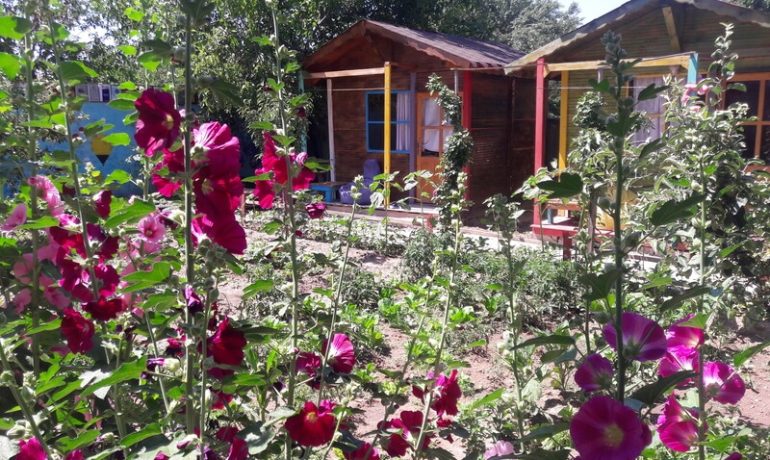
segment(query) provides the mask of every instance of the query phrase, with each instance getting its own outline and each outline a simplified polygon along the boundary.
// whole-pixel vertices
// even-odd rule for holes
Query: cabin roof
[[[322,70],[332,66],[347,42],[358,38],[375,36],[387,39],[449,63],[453,66],[461,68],[500,68],[525,54],[502,44],[487,42],[475,39],[442,33],[417,30],[382,22],[365,19],[356,23],[346,31],[331,40],[305,59],[303,63],[304,67]]]
[[[594,40],[612,27],[616,27],[621,23],[627,23],[654,9],[668,6],[679,5],[701,9],[741,22],[753,23],[762,27],[770,28],[770,14],[762,12],[720,0],[630,0],[617,8],[556,39],[532,52],[516,59],[506,65],[506,72],[510,73],[535,64],[540,57],[547,57],[564,50]]]

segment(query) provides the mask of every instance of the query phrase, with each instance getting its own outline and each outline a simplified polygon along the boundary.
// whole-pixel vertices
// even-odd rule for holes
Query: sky
[[[616,8],[626,2],[626,0],[574,0],[575,4],[576,2],[580,8],[582,18],[584,23],[588,22]],[[561,4],[566,6],[572,3],[573,0],[559,0]]]

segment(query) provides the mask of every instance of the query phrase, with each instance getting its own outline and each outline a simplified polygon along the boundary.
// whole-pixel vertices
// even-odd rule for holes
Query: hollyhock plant
[[[664,356],[667,344],[664,330],[655,322],[638,314],[630,312],[624,312],[621,318],[623,346],[624,354],[627,359],[636,360],[643,362],[657,360]],[[617,336],[614,321],[604,325],[603,334],[606,341],[613,349],[617,350]]]
[[[318,219],[322,218],[326,210],[326,205],[321,202],[314,202],[314,203],[307,204],[305,208],[308,215],[311,219]]]
[[[510,442],[501,440],[496,442],[489,448],[485,451],[484,458],[485,460],[489,460],[494,459],[498,457],[510,455],[514,454],[514,446]]]
[[[657,423],[659,436],[664,445],[675,451],[682,452],[687,452],[698,439],[698,427],[697,423],[698,413],[697,409],[684,409],[679,403],[674,394],[667,398],[662,414],[658,417]]]
[[[85,457],[81,450],[78,449],[69,453],[65,456],[64,460],[85,460]]]
[[[691,326],[681,325],[695,316],[691,314],[671,325],[666,332],[667,342],[669,348],[680,346],[683,347],[696,348],[703,344],[704,340],[704,332],[702,328]]]
[[[107,299],[101,296],[98,300],[89,302],[83,304],[83,308],[86,312],[90,313],[93,318],[102,321],[108,321],[116,318],[121,312],[125,310],[125,305],[121,298]]]
[[[101,218],[105,218],[109,217],[112,198],[112,192],[109,190],[103,190],[96,193],[93,198],[94,204],[95,209],[97,213]]]
[[[682,346],[678,346],[670,347],[670,346],[663,359],[659,360],[658,375],[665,378],[678,372],[685,371],[698,371],[698,365],[699,353],[697,349],[690,348]],[[683,381],[678,384],[679,387],[684,387],[694,382],[691,378]]]
[[[703,372],[703,379],[706,395],[723,404],[737,404],[744,396],[746,389],[743,379],[736,373],[732,367],[727,364],[720,362],[705,362]]]
[[[437,413],[440,418],[445,415],[457,415],[458,411],[457,403],[462,396],[462,392],[457,380],[458,374],[457,370],[453,370],[448,377],[442,373],[436,381],[435,391],[437,394],[431,406]]]
[[[49,213],[54,217],[58,217],[62,215],[64,211],[64,204],[61,199],[59,192],[53,183],[46,176],[35,176],[28,179],[28,184],[36,188],[42,199],[46,202]]]
[[[570,433],[574,447],[580,454],[582,458],[594,460],[635,460],[652,440],[649,430],[641,420],[636,412],[612,398],[605,396],[595,396],[584,404],[573,418],[570,424]]]
[[[329,443],[333,438],[337,422],[333,413],[334,405],[331,401],[323,400],[318,407],[311,401],[305,402],[303,407],[300,412],[286,420],[284,426],[288,433],[290,438],[302,446],[313,447],[317,447]]]
[[[141,239],[148,243],[155,244],[160,242],[163,238],[165,234],[165,227],[161,222],[160,217],[157,212],[148,215],[141,219],[137,225]]]
[[[322,365],[322,357],[316,353],[308,352],[301,352],[297,354],[296,365],[298,372],[303,372],[310,376],[315,376]]]
[[[155,152],[164,148],[170,148],[178,138],[180,133],[181,117],[179,112],[176,108],[174,97],[169,93],[153,88],[148,88],[137,98],[134,104],[138,114],[135,133],[134,137],[138,146],[146,151],[147,156],[152,156]]]
[[[93,348],[93,338],[95,330],[94,324],[85,318],[78,312],[71,308],[65,308],[62,313],[62,319],[60,331],[66,340],[69,348],[74,353],[87,353]]]
[[[244,333],[230,326],[229,319],[226,318],[219,323],[213,336],[209,338],[208,350],[216,363],[231,366],[239,366],[242,362],[244,358],[244,349],[247,343]]]
[[[380,456],[378,451],[368,442],[363,442],[357,449],[353,451],[347,451],[343,453],[345,460],[380,460]]]
[[[413,444],[418,439],[423,420],[423,414],[419,411],[411,411],[405,410],[400,413],[398,418],[392,420],[384,424],[383,429],[391,428],[397,430],[395,433],[390,434],[385,443],[385,449],[388,454],[393,457],[400,457],[406,454],[411,447],[410,440]],[[433,435],[426,435],[423,441],[423,449],[428,447]]]
[[[10,232],[14,230],[18,227],[26,222],[27,216],[27,208],[26,204],[22,203],[14,208],[0,227],[3,232]]]
[[[334,371],[338,373],[350,373],[353,369],[356,363],[356,358],[354,346],[346,334],[336,333],[332,339],[328,352],[326,350],[326,343],[324,343],[324,352],[327,353],[327,361]]]
[[[262,159],[262,167],[255,171],[255,176],[271,175],[272,177],[257,181],[254,191],[254,195],[262,209],[272,209],[274,201],[276,184],[281,185],[287,184],[289,176],[285,158],[277,154],[277,148],[271,134],[265,131],[263,135],[264,147]],[[292,187],[293,191],[307,190],[316,175],[304,165],[307,155],[306,151],[298,154],[294,153],[289,153],[289,163],[293,169],[298,169],[297,173],[292,175]]]
[[[28,440],[19,440],[19,452],[15,458],[18,460],[46,460],[47,456],[43,447],[37,438],[34,437]]]
[[[743,459],[743,455],[741,453],[737,452],[733,452],[724,459],[727,460],[741,460]]]
[[[611,361],[598,354],[590,354],[577,370],[574,377],[577,384],[582,390],[588,393],[608,388],[612,382],[614,373],[614,369]]]

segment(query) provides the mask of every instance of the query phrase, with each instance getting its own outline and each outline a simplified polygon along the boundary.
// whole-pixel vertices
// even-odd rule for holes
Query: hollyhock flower
[[[169,456],[162,452],[159,452],[154,458],[154,460],[169,460],[170,458]]]
[[[32,297],[30,289],[25,288],[19,291],[14,297],[13,302],[14,306],[14,310],[17,314],[21,314],[27,306],[31,303]]]
[[[275,195],[275,184],[284,185],[290,180],[285,157],[277,155],[277,149],[274,141],[268,132],[263,132],[264,148],[262,159],[262,167],[254,171],[257,176],[272,173],[272,178],[264,180],[257,181],[254,191],[254,195],[263,209],[271,209]],[[307,155],[306,151],[298,154],[294,153],[289,153],[289,162],[293,169],[300,170],[292,175],[292,189],[296,191],[308,189],[315,175],[312,171],[304,166]]]
[[[184,172],[185,167],[183,150],[179,149],[175,151],[164,149],[161,162],[157,164],[153,171],[152,182],[158,192],[164,197],[169,198],[182,186],[182,182],[160,174],[161,170],[167,169],[168,173],[176,174]]]
[[[145,149],[147,155],[152,156],[158,150],[171,147],[179,136],[180,131],[181,117],[175,106],[174,98],[171,94],[154,88],[147,88],[136,100],[134,104],[138,114],[136,125],[136,131],[134,137],[139,147]]]
[[[296,365],[297,371],[305,373],[310,376],[315,376],[317,372],[322,366],[322,357],[316,353],[308,352],[301,352],[297,354]]]
[[[85,457],[81,450],[78,449],[69,453],[66,455],[64,460],[85,460]]]
[[[457,370],[452,370],[449,376],[441,374],[436,381],[436,388],[435,390],[437,394],[431,406],[437,413],[440,418],[445,414],[450,415],[456,415],[458,412],[457,402],[463,394],[457,380]]]
[[[741,454],[738,452],[734,452],[729,455],[729,456],[724,459],[727,460],[742,460],[743,458],[742,454]]]
[[[625,358],[641,361],[652,361],[663,357],[666,351],[666,339],[664,330],[655,322],[636,313],[624,312],[621,318],[623,347]],[[605,340],[613,349],[617,349],[617,336],[614,321],[604,325],[603,332]]]
[[[400,457],[404,455],[411,446],[410,442],[416,442],[419,435],[423,419],[423,414],[419,411],[402,411],[398,417],[385,424],[384,428],[393,428],[398,431],[390,435],[386,442],[386,452],[393,457]],[[427,448],[433,436],[428,434],[424,439],[422,448]]]
[[[495,443],[488,449],[486,451],[484,455],[485,460],[489,460],[497,457],[514,454],[514,449],[513,445],[509,442],[500,440]]]
[[[704,340],[704,333],[703,329],[697,327],[680,325],[683,323],[691,319],[694,315],[691,314],[671,325],[666,332],[667,342],[669,348],[680,346],[692,348],[696,348],[703,344]]]
[[[62,336],[66,339],[69,349],[74,353],[87,353],[93,348],[93,338],[95,330],[94,324],[72,308],[65,308],[62,313],[61,332]]]
[[[334,404],[327,400],[323,400],[318,407],[312,401],[307,401],[299,413],[287,419],[284,425],[291,439],[303,446],[317,447],[329,443],[333,438],[337,421],[333,414]]]
[[[26,441],[24,440],[19,440],[19,452],[15,458],[18,460],[46,460],[47,456],[43,447],[37,438],[34,437]]]
[[[350,373],[355,365],[356,359],[354,347],[347,335],[340,333],[336,333],[333,338],[330,346],[328,352],[326,351],[327,345],[325,342],[323,347],[324,353],[327,353],[327,362],[336,373]]]
[[[343,455],[346,460],[380,460],[380,456],[377,449],[373,448],[371,444],[367,442],[363,442],[357,449],[353,451],[343,452]]]
[[[72,303],[71,299],[67,297],[63,290],[57,287],[51,286],[47,286],[44,291],[44,296],[47,301],[52,305],[60,309],[70,306]]]
[[[200,241],[200,236],[205,235],[229,252],[233,254],[243,254],[248,245],[246,237],[245,231],[237,221],[234,216],[217,221],[213,221],[204,216],[193,219],[194,233],[196,228],[199,233],[198,241]]]
[[[15,229],[19,226],[25,224],[27,217],[27,209],[26,204],[22,203],[14,208],[8,216],[5,221],[1,226],[0,224],[0,230],[7,232],[13,231]]]
[[[249,457],[248,446],[246,442],[242,439],[236,436],[231,442],[230,446],[226,460],[247,460]]]
[[[204,308],[204,305],[201,298],[195,291],[193,287],[187,284],[184,289],[184,297],[188,311],[192,314],[195,315],[203,312]]]
[[[109,217],[112,198],[112,192],[109,190],[102,190],[95,194],[93,198],[95,207],[97,213],[101,218],[105,218]]]
[[[115,298],[108,300],[101,296],[97,301],[88,302],[83,305],[83,309],[90,314],[95,319],[103,321],[108,321],[116,318],[124,310],[125,306],[123,302],[120,298]]]
[[[672,347],[670,346],[664,357],[659,363],[658,374],[662,377],[667,377],[681,371],[697,371],[698,367],[699,351],[695,349],[682,346],[678,346]],[[693,383],[693,379],[686,379],[676,386],[683,387]]]
[[[157,243],[161,241],[165,234],[165,226],[162,225],[158,213],[153,213],[141,219],[137,225],[141,239],[150,243]]]
[[[695,409],[685,409],[680,405],[673,393],[667,399],[662,414],[659,416],[657,421],[659,436],[664,445],[673,450],[680,452],[687,452],[693,444],[697,441],[698,435],[698,429],[697,425],[698,411]]]
[[[182,342],[178,339],[174,338],[168,338],[167,341],[167,345],[165,349],[165,354],[168,356],[182,357],[184,354],[184,346]]]
[[[308,215],[312,219],[320,219],[323,215],[326,209],[326,205],[321,202],[314,202],[314,203],[307,204],[305,208]]]
[[[582,458],[594,460],[634,460],[639,456],[651,439],[649,431],[639,418],[636,412],[612,398],[604,396],[596,396],[585,403],[573,418],[570,424],[570,432],[574,447],[580,454]]]
[[[213,336],[208,339],[208,349],[214,360],[218,364],[222,364],[232,366],[239,366],[242,362],[244,358],[244,349],[247,343],[244,333],[230,326],[229,320],[227,318],[220,322]]]
[[[234,398],[232,394],[229,394],[222,391],[214,391],[215,397],[214,401],[212,405],[212,409],[217,410],[224,410]]]
[[[745,384],[741,377],[736,373],[732,367],[727,364],[720,362],[705,362],[703,372],[703,380],[707,396],[723,404],[736,404],[744,396],[746,389]]]
[[[46,202],[48,210],[53,217],[58,217],[64,213],[64,204],[61,199],[59,192],[51,181],[46,177],[37,175],[28,179],[28,184],[36,188],[42,199]]]
[[[580,366],[576,372],[575,377],[575,381],[580,388],[586,392],[591,392],[607,388],[612,382],[614,371],[612,362],[598,354],[590,354]]]
[[[198,148],[205,149],[205,157],[201,163],[195,165],[200,167],[199,174],[205,177],[227,177],[240,172],[240,146],[239,139],[232,135],[229,125],[216,122],[210,122],[202,125],[193,131],[193,144]]]

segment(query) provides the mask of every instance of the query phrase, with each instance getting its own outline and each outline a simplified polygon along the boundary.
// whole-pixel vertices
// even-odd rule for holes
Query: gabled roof
[[[539,58],[547,56],[568,46],[575,45],[585,40],[590,40],[599,33],[603,33],[612,27],[618,22],[629,20],[648,10],[669,5],[684,5],[712,12],[719,15],[729,17],[741,22],[753,23],[762,27],[770,28],[770,15],[748,8],[719,0],[630,0],[619,7],[597,18],[530,53],[511,62],[506,67],[506,73],[528,66],[534,65]]]
[[[326,43],[314,53],[306,58],[303,63],[305,69],[329,60],[334,51],[344,46],[347,41],[358,37],[371,36],[380,36],[416,50],[425,54],[448,62],[454,66],[465,68],[500,68],[525,54],[505,45],[487,42],[470,38],[435,32],[422,31],[366,19],[356,23],[343,33]]]

